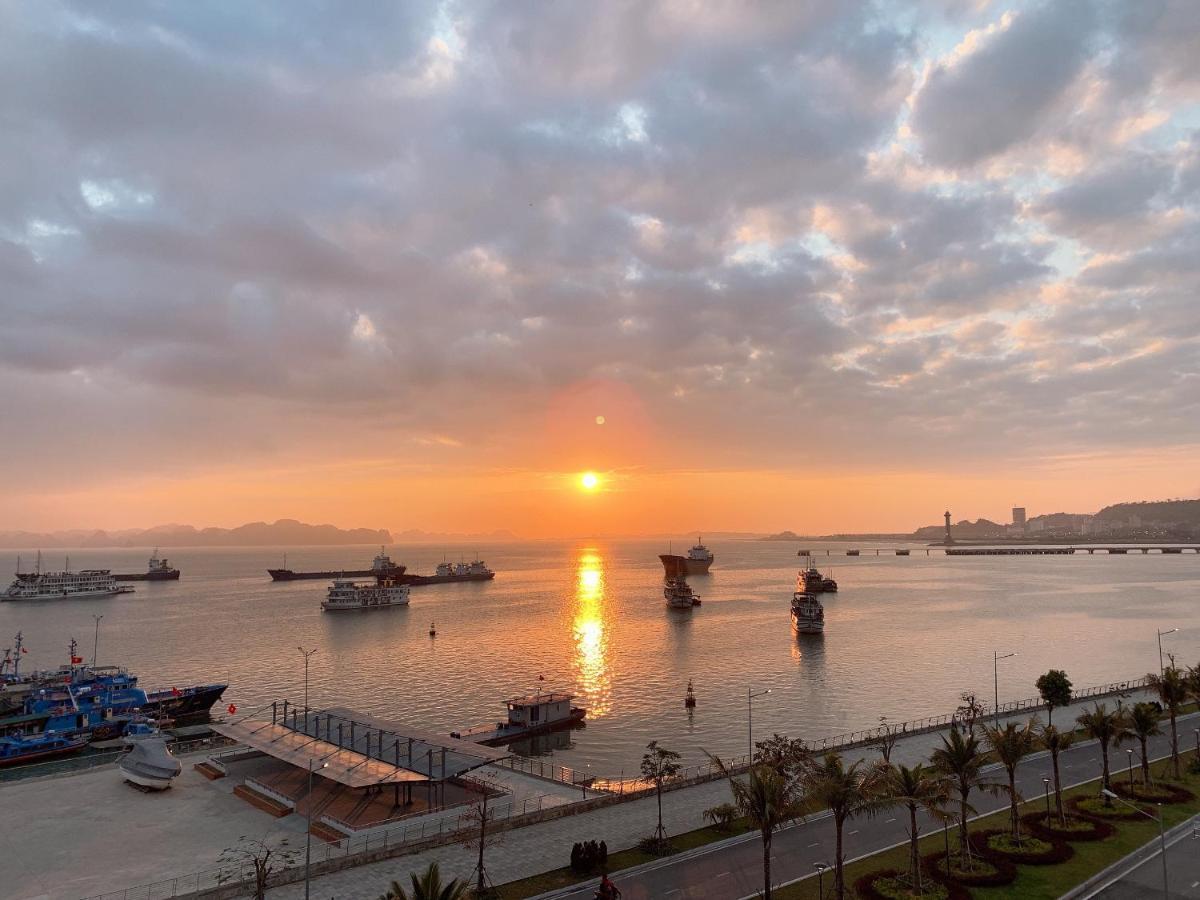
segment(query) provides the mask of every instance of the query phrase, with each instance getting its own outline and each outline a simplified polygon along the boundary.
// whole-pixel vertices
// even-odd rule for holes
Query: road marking
[[[731,874],[728,870],[727,872],[718,873],[720,874],[716,875],[717,878],[724,877],[725,877]]]
[[[886,820],[885,824],[888,824],[896,822],[898,820],[895,818],[891,818]]]
[[[1194,889],[1198,886],[1200,886],[1200,881],[1197,881],[1192,883],[1191,888]]]
[[[854,830],[849,832],[849,836],[853,836],[859,833],[859,831],[858,830]]]
[[[820,842],[816,841],[808,845],[809,848],[815,847],[819,846]]]

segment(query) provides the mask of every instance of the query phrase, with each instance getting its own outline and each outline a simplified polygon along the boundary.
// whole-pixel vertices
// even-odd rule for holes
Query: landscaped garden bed
[[[924,878],[921,892],[915,891],[911,885],[906,874],[892,869],[870,873],[856,880],[853,887],[855,896],[861,900],[968,900],[972,896],[968,890],[958,885],[940,882],[931,877]]]
[[[1045,812],[1024,814],[1021,819],[1024,826],[1034,835],[1046,839],[1060,839],[1070,841],[1098,841],[1108,838],[1115,832],[1115,828],[1111,823],[1098,818],[1079,815],[1068,815],[1064,824],[1056,814],[1052,813],[1048,822]]]
[[[982,857],[990,861],[1004,860],[1013,863],[1029,865],[1050,865],[1064,862],[1073,856],[1074,852],[1070,845],[1058,839],[1048,840],[1029,835],[1014,838],[1008,830],[985,830],[972,834],[972,843]]]
[[[992,858],[986,859],[979,855],[973,856],[964,863],[957,850],[952,850],[950,856],[950,864],[947,870],[945,851],[925,856],[923,862],[934,878],[943,883],[955,884],[966,887],[997,887],[1010,884],[1017,878],[1017,869],[1015,864],[1002,858]]]

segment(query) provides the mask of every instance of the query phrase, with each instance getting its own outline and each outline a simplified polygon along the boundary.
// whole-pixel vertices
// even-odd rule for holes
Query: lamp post
[[[306,799],[306,842],[305,865],[305,900],[309,900],[310,892],[311,832],[312,821],[311,816],[312,809],[311,796],[313,788],[313,779],[314,771],[312,758],[308,765],[308,783]],[[327,767],[328,763],[322,762],[319,768],[323,769]]]
[[[1108,789],[1102,789],[1101,793],[1106,796],[1119,802],[1140,814],[1153,820],[1156,818],[1160,827],[1160,855],[1162,859],[1163,896],[1165,900],[1169,900],[1168,875],[1166,856],[1165,829],[1161,803],[1157,803],[1158,811],[1157,817],[1151,815],[1141,808],[1124,800]]]
[[[1128,766],[1129,784],[1131,795],[1132,796],[1134,789],[1133,766],[1133,760],[1134,750],[1130,748],[1126,750],[1128,761]]]
[[[93,617],[95,621],[95,635],[94,642],[93,663],[92,662],[93,669],[97,664],[98,642],[98,634],[100,622],[104,616],[93,614]]]
[[[1050,786],[1050,778],[1044,776],[1042,779],[1044,787],[1046,808],[1046,816],[1047,828],[1051,820],[1050,801],[1050,796],[1049,792]]]
[[[1194,729],[1196,741],[1196,759],[1200,761],[1200,728]]]
[[[747,689],[748,723],[748,746],[749,752],[747,762],[748,766],[753,764],[752,714],[752,701],[756,698],[772,693],[770,688],[760,692],[753,692],[749,686]]]
[[[297,647],[298,651],[302,654],[304,661],[304,729],[307,734],[307,720],[309,709],[308,696],[309,674],[309,661],[312,655],[316,653],[317,649],[306,650],[302,647]]]
[[[1166,630],[1157,630],[1158,650],[1160,669],[1160,679],[1164,674],[1162,643],[1162,637],[1177,632],[1179,628],[1173,628]]]
[[[999,651],[994,651],[994,699],[993,718],[994,724],[998,724],[999,709],[998,690],[998,661],[1009,658],[1016,656],[1015,652],[1002,655],[997,652]]]
[[[814,863],[814,867],[817,872],[819,881],[818,896],[818,900],[823,900],[823,874],[829,867],[828,865],[822,862]]]

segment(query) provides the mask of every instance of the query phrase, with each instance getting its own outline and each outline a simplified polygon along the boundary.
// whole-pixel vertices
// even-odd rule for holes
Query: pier
[[[1034,555],[1070,555],[1085,552],[1091,555],[1099,552],[1111,555],[1126,555],[1140,553],[1144,555],[1156,554],[1161,555],[1200,554],[1200,544],[1154,544],[1150,545],[1069,545],[967,546],[963,545],[923,548],[927,557],[936,552],[949,556],[1011,556]],[[885,555],[911,556],[912,548],[880,548],[835,550],[827,548],[823,551],[828,558],[835,552],[850,557],[872,554],[876,556]],[[803,557],[815,556],[820,552],[802,548],[796,555]]]

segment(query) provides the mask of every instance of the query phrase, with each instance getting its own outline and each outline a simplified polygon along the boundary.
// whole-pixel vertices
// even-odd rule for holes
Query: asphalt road
[[[1155,853],[1112,884],[1092,896],[1104,900],[1134,900],[1138,898],[1200,898],[1200,846],[1193,826],[1174,838],[1169,834],[1166,854],[1167,866],[1167,894],[1163,889],[1162,853]]]
[[[682,900],[701,897],[705,900],[742,900],[762,890],[762,846],[756,832],[685,856],[668,858],[613,878],[626,900]],[[832,863],[835,839],[832,819],[827,812],[777,831],[772,845],[772,880],[775,886],[814,874],[814,863]],[[843,853],[848,861],[907,841],[903,810],[899,809],[871,818],[850,821],[845,825]],[[1059,757],[1064,787],[1099,778],[1101,753],[1095,741],[1076,745]],[[1050,775],[1049,755],[1044,752],[1027,757],[1018,770],[1018,789],[1025,798],[1036,798],[1044,795],[1042,778]],[[1198,873],[1179,877],[1199,884],[1179,896],[1200,897],[1200,845],[1179,844],[1178,856],[1192,853],[1188,871]],[[1008,806],[1004,798],[973,792],[972,803],[982,815]],[[597,882],[590,881],[575,889],[553,895],[565,898],[592,898]],[[1169,739],[1166,735],[1149,741],[1151,759],[1169,753]],[[1127,755],[1118,749],[1110,754],[1116,778]],[[1180,717],[1181,746],[1192,729],[1181,726],[1198,714]],[[928,819],[920,821],[923,835],[935,828]],[[1003,770],[996,765],[993,779],[1003,781]],[[827,888],[833,876],[828,871],[824,877]],[[1142,893],[1118,896],[1147,896]]]

